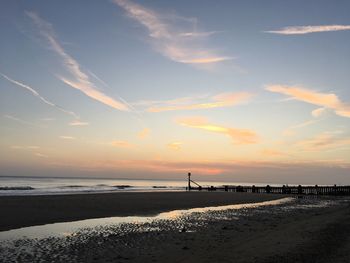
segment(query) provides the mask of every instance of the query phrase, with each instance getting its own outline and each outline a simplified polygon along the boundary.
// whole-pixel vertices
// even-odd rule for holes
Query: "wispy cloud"
[[[168,144],[167,145],[168,148],[176,151],[180,150],[183,144],[182,142],[172,142]]]
[[[112,146],[116,147],[129,148],[133,147],[133,144],[129,143],[130,142],[119,140],[115,140],[117,141],[113,141],[112,144],[111,142]]]
[[[230,93],[221,93],[211,97],[206,96],[199,98],[192,98],[188,97],[180,98],[172,100],[162,101],[149,102],[149,106],[147,109],[148,112],[159,112],[181,110],[192,110],[207,109],[224,107],[228,107],[244,103],[248,101],[254,95],[247,92],[232,92]]]
[[[286,35],[296,35],[313,33],[324,32],[339,31],[346,30],[350,30],[350,25],[318,25],[316,26],[290,26],[281,28],[281,29],[269,31],[265,31],[263,32],[270,33]]]
[[[177,123],[184,126],[200,129],[215,133],[219,133],[224,134],[228,136],[232,139],[235,144],[253,144],[258,142],[258,138],[257,134],[253,131],[252,130],[244,129],[230,128],[221,126],[214,124],[210,124],[206,118],[200,117],[191,117],[189,118],[182,118],[177,120]]]
[[[297,146],[301,148],[304,151],[317,151],[334,150],[339,149],[350,146],[350,137],[338,136],[340,135],[336,132],[324,132],[312,138],[308,139],[297,142]]]
[[[42,158],[48,158],[49,156],[45,154],[36,151],[40,150],[40,147],[35,145],[30,145],[24,146],[18,145],[14,145],[9,147],[13,150],[27,151],[34,155],[34,156]]]
[[[293,125],[287,128],[283,131],[283,136],[292,136],[296,134],[296,130],[312,125],[319,122],[321,120],[319,119],[313,119],[305,121],[304,121],[300,123]]]
[[[143,139],[147,137],[147,135],[148,137],[150,133],[150,129],[149,128],[145,128],[143,129],[137,134],[140,139]]]
[[[42,158],[48,158],[49,156],[45,154],[39,153],[35,153],[35,156]]]
[[[55,108],[63,112],[72,116],[77,119],[79,119],[79,116],[75,113],[72,111],[67,110],[48,100],[39,94],[36,90],[29,86],[11,78],[6,75],[2,73],[0,73],[1,76],[10,82],[30,92],[31,92],[31,94],[39,99],[46,104]]]
[[[45,118],[42,118],[39,120],[47,122],[53,121],[56,119],[54,118],[49,117]]]
[[[318,108],[314,110],[311,112],[311,115],[316,118],[318,118],[326,114],[326,110],[327,112],[326,108]]]
[[[296,86],[276,85],[266,85],[266,90],[273,92],[280,93],[289,96],[293,99],[301,101],[315,105],[334,110],[337,115],[345,117],[350,117],[350,104],[347,104],[341,101],[335,94],[331,93],[323,93],[301,87]]]
[[[41,127],[39,126],[34,123],[23,120],[17,117],[15,117],[11,115],[4,115],[2,116],[10,120],[26,125],[34,127]]]
[[[232,59],[232,57],[221,55],[214,51],[204,46],[203,37],[207,37],[215,33],[213,32],[197,32],[196,27],[197,19],[188,19],[175,16],[166,16],[143,6],[127,0],[113,0],[113,2],[124,9],[130,17],[137,21],[148,30],[150,39],[155,49],[164,56],[174,61],[187,64],[210,64],[230,60]]]
[[[74,88],[79,90],[83,93],[89,97],[113,108],[124,111],[130,111],[129,107],[124,103],[120,101],[108,96],[97,89],[95,85],[90,79],[88,75],[81,70],[81,67],[77,61],[65,51],[55,34],[51,24],[50,24],[41,18],[34,12],[26,12],[35,24],[39,30],[40,34],[46,39],[49,44],[51,49],[61,58],[64,66],[73,78],[69,79],[62,76],[58,76],[59,79],[68,85]]]
[[[59,136],[59,138],[66,140],[74,140],[77,138],[70,136]]]
[[[14,149],[22,149],[31,150],[35,150],[41,148],[38,146],[33,145],[25,146],[14,145],[9,148]]]
[[[90,124],[88,122],[78,121],[80,120],[76,120],[69,123],[70,126],[86,126]]]

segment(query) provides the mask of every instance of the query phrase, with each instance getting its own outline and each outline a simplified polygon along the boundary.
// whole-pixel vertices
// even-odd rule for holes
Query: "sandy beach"
[[[211,206],[258,202],[272,200],[283,197],[280,195],[265,195],[237,193],[215,192],[123,192],[119,193],[87,194],[61,195],[31,196],[4,196],[0,197],[0,209],[1,213],[0,222],[0,231],[29,226],[39,225],[58,222],[63,222],[86,219],[116,216],[147,215],[154,215],[158,213],[172,210]]]
[[[210,211],[203,213],[198,212],[144,223],[129,223],[104,226],[80,230],[64,237],[50,237],[42,239],[18,239],[7,245],[0,243],[0,260],[7,262],[35,262],[41,260],[45,262],[254,262],[258,263],[281,262],[350,262],[350,204],[348,199],[327,197],[294,198],[286,203],[246,208],[235,210]],[[121,201],[141,207],[140,213],[145,214],[155,213],[159,210],[178,208],[214,205],[269,200],[283,197],[284,196],[222,193],[136,193],[118,195],[88,195],[35,197],[50,202],[55,200],[50,209],[59,208],[59,204],[68,198],[70,202],[67,209],[74,204],[73,200],[78,203],[85,199],[91,201],[87,204],[83,203],[82,207],[91,207],[101,204],[90,200],[103,200],[116,198],[114,205]],[[163,206],[172,198],[179,200],[168,206]],[[120,213],[136,213],[126,207]],[[136,201],[147,197],[146,201]],[[151,199],[153,204],[146,205]],[[31,197],[31,202],[36,199]],[[106,205],[103,210],[108,210]],[[192,201],[187,200],[190,196]]]

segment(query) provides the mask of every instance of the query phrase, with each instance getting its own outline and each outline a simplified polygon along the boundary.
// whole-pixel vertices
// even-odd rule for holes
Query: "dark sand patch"
[[[130,193],[124,192],[122,193],[84,194],[65,195],[31,196],[6,196],[0,197],[0,231],[29,226],[39,225],[58,222],[65,222],[85,219],[118,216],[145,215],[154,215],[161,212],[199,207],[227,205],[234,204],[258,202],[273,200],[284,197],[281,195],[272,195],[220,192],[137,192]]]

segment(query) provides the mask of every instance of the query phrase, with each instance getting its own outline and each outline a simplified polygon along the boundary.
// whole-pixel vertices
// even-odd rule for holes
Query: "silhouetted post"
[[[253,185],[252,188],[252,193],[255,193],[256,192],[255,185]]]
[[[298,188],[298,194],[301,195],[302,193],[302,186],[300,185],[299,184],[297,190]]]
[[[271,188],[270,185],[267,185],[266,188],[266,193],[270,193],[271,192]]]
[[[189,171],[188,176],[188,189],[190,192],[191,188],[191,181],[190,176],[191,178],[191,174]]]

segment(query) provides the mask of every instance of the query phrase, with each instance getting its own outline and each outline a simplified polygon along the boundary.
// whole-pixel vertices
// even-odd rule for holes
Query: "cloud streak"
[[[303,128],[314,124],[319,122],[321,120],[317,119],[311,119],[313,120],[308,120],[298,124],[294,125],[290,127],[289,127],[283,131],[283,135],[286,136],[291,136],[295,135],[297,129]]]
[[[312,138],[301,141],[299,141],[296,145],[301,148],[305,151],[314,151],[316,152],[328,150],[334,150],[339,149],[350,146],[350,138],[348,137],[342,137],[337,135],[336,133],[324,132]]]
[[[154,104],[147,109],[148,112],[162,112],[166,111],[187,110],[193,110],[208,109],[224,107],[228,107],[244,103],[248,101],[253,95],[253,94],[245,92],[238,92],[234,93],[222,93],[215,96],[209,98],[207,97],[199,99],[200,98],[180,98],[173,100],[153,102],[150,102],[150,104]]]
[[[69,123],[70,126],[86,126],[90,124],[88,122],[84,122],[79,120],[76,120]]]
[[[213,51],[207,48],[203,44],[203,38],[214,34],[214,32],[198,32],[193,29],[196,23],[196,19],[188,19],[175,16],[167,17],[141,5],[132,2],[128,0],[113,0],[114,3],[125,10],[129,17],[131,17],[145,27],[148,31],[150,39],[155,49],[164,56],[172,60],[180,63],[200,65],[201,64],[211,64],[231,60],[232,57],[220,55]],[[182,29],[184,22],[188,25]],[[190,26],[191,30],[188,30]]]
[[[11,78],[6,75],[2,73],[0,73],[1,76],[10,82],[32,93],[32,95],[36,97],[46,104],[55,108],[63,112],[72,116],[76,119],[79,119],[79,116],[75,113],[72,111],[67,110],[48,100],[39,94],[36,90],[29,86]]]
[[[129,148],[133,147],[133,144],[130,143],[126,141],[116,140],[117,141],[113,141],[111,144],[113,145],[111,146],[124,148]]]
[[[268,33],[269,33],[285,35],[298,35],[314,33],[325,32],[339,31],[350,30],[350,25],[318,25],[316,26],[294,26],[284,27],[278,30],[266,31],[263,32]]]
[[[2,116],[13,121],[26,125],[34,127],[40,127],[40,128],[42,127],[35,124],[21,119],[13,116],[11,115],[4,115]]]
[[[200,117],[191,117],[189,118],[182,118],[177,120],[178,124],[188,127],[200,129],[211,132],[223,134],[228,136],[232,139],[234,144],[254,144],[258,142],[258,137],[256,133],[252,130],[244,129],[230,128],[221,126],[214,124],[210,124],[206,118]]]
[[[304,88],[296,86],[276,85],[270,85],[265,87],[268,91],[284,94],[288,96],[292,99],[298,100],[325,108],[332,109],[337,115],[350,118],[350,104],[343,103],[338,97],[338,96],[332,93],[322,93]],[[314,111],[314,116],[321,112],[315,113]]]
[[[94,83],[90,80],[89,76],[82,71],[81,67],[77,61],[66,52],[58,40],[55,34],[51,24],[50,24],[41,18],[34,12],[26,12],[31,19],[37,27],[41,35],[46,39],[49,44],[51,49],[61,58],[64,66],[69,73],[72,77],[71,79],[61,76],[57,76],[59,79],[69,86],[79,90],[87,96],[104,104],[115,109],[123,111],[130,111],[129,107],[124,103],[120,101],[108,96],[97,89]]]
[[[70,136],[59,136],[60,139],[69,140],[74,140],[77,138]]]

